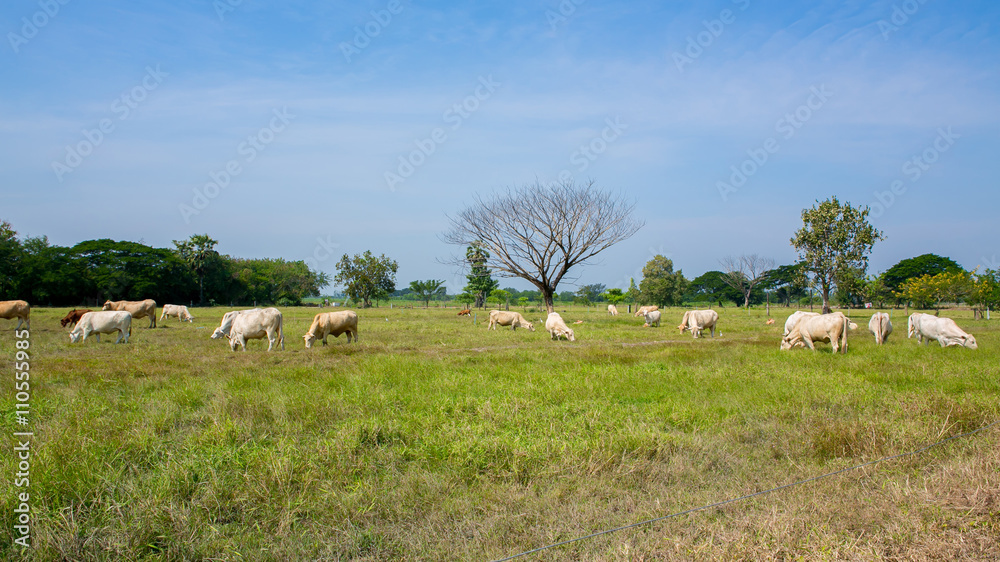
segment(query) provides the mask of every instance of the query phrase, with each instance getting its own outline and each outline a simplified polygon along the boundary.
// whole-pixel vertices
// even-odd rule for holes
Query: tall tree
[[[19,264],[22,254],[22,247],[17,238],[17,233],[9,222],[0,220],[0,299],[13,299],[18,283]]]
[[[350,259],[346,253],[336,266],[338,272],[333,282],[344,287],[344,292],[356,302],[361,302],[364,308],[371,307],[371,301],[385,298],[395,290],[395,277],[398,267],[397,262],[383,255],[376,257],[369,250],[361,255],[356,255]]]
[[[742,292],[733,288],[728,284],[724,280],[725,275],[722,271],[709,271],[690,281],[687,294],[691,300],[705,300],[716,303],[721,307],[725,307],[725,302],[730,301],[738,304],[740,300],[744,298]]]
[[[499,282],[493,279],[488,264],[490,253],[477,240],[467,246],[465,262],[471,270],[467,276],[467,284],[463,291],[475,297],[474,306],[478,308],[482,308],[491,291],[499,287]]]
[[[952,259],[931,253],[902,260],[884,272],[882,276],[886,287],[892,291],[899,291],[907,280],[925,275],[935,275],[945,272],[956,272],[962,270],[961,266]]]
[[[974,308],[974,316],[981,318],[985,310],[1000,308],[1000,270],[986,270],[982,273],[973,272],[972,277],[972,286],[967,301]]]
[[[613,288],[605,290],[603,297],[607,301],[611,304],[616,306],[627,298],[622,289],[618,288]]]
[[[559,284],[574,267],[585,264],[601,252],[635,234],[645,224],[632,218],[634,204],[610,193],[597,189],[592,182],[579,186],[569,182],[551,188],[538,182],[495,194],[489,199],[476,198],[475,203],[450,218],[451,230],[442,237],[446,242],[464,246],[477,241],[491,253],[490,263],[499,275],[525,279],[539,289],[548,311],[553,312],[553,297]]]
[[[199,304],[205,304],[204,291],[204,281],[206,272],[218,254],[213,248],[219,243],[206,234],[192,235],[188,240],[182,241],[173,240],[173,242],[179,255],[188,265],[197,278],[199,286]]]
[[[859,272],[863,276],[867,269],[869,255],[875,242],[884,239],[884,235],[866,220],[871,209],[860,206],[856,208],[846,202],[842,205],[835,196],[802,211],[803,227],[789,240],[797,250],[806,270],[820,290],[823,304],[823,314],[831,311],[829,304],[831,291],[839,279]]]
[[[424,281],[412,281],[409,285],[409,289],[421,300],[425,302],[425,308],[429,307],[429,302],[431,298],[438,294],[444,285],[445,280],[437,280],[432,279]]]
[[[579,297],[585,297],[589,303],[593,303],[600,302],[604,297],[604,293],[606,286],[602,284],[589,284],[579,287],[576,293]]]
[[[744,307],[748,309],[753,289],[765,279],[768,271],[774,266],[774,259],[763,257],[757,254],[736,256],[729,256],[720,261],[724,273],[722,280],[731,287],[740,292],[744,300]]]
[[[789,265],[782,265],[767,272],[766,277],[760,285],[764,288],[773,292],[777,299],[787,307],[791,305],[792,300],[806,296],[806,277],[801,263]]]
[[[639,286],[642,302],[662,306],[679,305],[687,288],[687,281],[684,277],[682,271],[673,272],[673,264],[671,260],[661,255],[655,255],[643,268],[643,277]]]

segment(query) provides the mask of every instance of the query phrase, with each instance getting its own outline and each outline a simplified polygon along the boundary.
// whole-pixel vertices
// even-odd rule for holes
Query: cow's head
[[[67,316],[60,320],[61,325],[62,327],[66,327],[72,320],[72,313],[71,313],[67,315]]]
[[[971,335],[967,335],[962,338],[962,345],[967,348],[974,350],[978,349],[978,345],[976,339]]]
[[[104,303],[102,310],[111,310],[112,305],[112,301],[109,300]]]
[[[69,334],[69,336],[71,343],[78,343],[81,341],[82,337],[82,332],[78,332],[74,331]]]
[[[306,349],[311,349],[317,337],[310,332],[303,336]]]
[[[220,328],[216,328],[212,335],[211,336],[212,339],[222,339],[220,338],[228,337],[226,333]]]
[[[570,341],[575,341],[575,337],[574,332],[572,329],[567,328],[564,333],[564,334],[567,338]]]
[[[780,350],[789,350],[793,348],[797,343],[801,343],[801,336],[797,330],[794,330],[791,332],[782,339],[780,346]]]
[[[529,322],[525,322],[522,326],[522,327],[527,329],[531,332],[535,331],[533,323]]]

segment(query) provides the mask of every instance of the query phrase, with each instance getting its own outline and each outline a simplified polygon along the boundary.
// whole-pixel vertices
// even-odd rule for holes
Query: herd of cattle
[[[127,343],[131,332],[132,320],[149,317],[149,328],[156,328],[156,302],[151,299],[140,301],[106,301],[101,311],[74,308],[61,321],[62,327],[75,324],[69,335],[71,343],[80,343],[93,333],[100,342],[100,334],[118,333],[117,343]],[[846,353],[848,332],[858,327],[841,312],[824,314],[796,311],[786,319],[780,350],[788,350],[800,345],[815,350],[815,342],[830,342],[833,352]],[[282,313],[276,308],[254,308],[226,313],[211,337],[215,339],[228,338],[232,351],[240,347],[245,351],[247,340],[267,338],[269,352],[278,344],[284,349],[283,322]],[[908,317],[908,338],[916,337],[919,342],[937,341],[941,346],[960,346],[970,349],[979,348],[975,338],[961,329],[952,319],[915,312]],[[358,341],[358,315],[348,310],[316,314],[304,340],[305,348],[311,348],[318,338],[327,346],[327,337],[347,333],[347,342]],[[715,310],[692,310],[684,313],[678,329],[683,333],[689,330],[696,339],[707,329],[714,339],[719,316]],[[534,325],[518,312],[491,310],[488,329],[496,330],[497,326],[510,326],[512,331],[521,328],[534,332]],[[23,300],[0,301],[0,319],[18,319],[17,331],[24,322],[30,330],[30,305]],[[565,339],[575,342],[575,333],[557,312],[551,312],[543,325],[553,340]],[[893,330],[888,313],[876,312],[871,317],[868,327],[878,345],[885,343]],[[656,305],[639,307],[634,316],[644,318],[646,328],[660,326],[661,313]],[[162,308],[161,321],[170,316],[191,323],[194,319],[186,306],[166,304]],[[608,313],[617,317],[618,311],[615,305],[608,305]],[[470,311],[462,310],[459,315],[468,315]]]

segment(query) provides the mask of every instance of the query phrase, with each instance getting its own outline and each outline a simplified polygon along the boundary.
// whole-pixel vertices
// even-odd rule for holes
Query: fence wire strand
[[[776,487],[702,506],[602,531],[547,545],[494,561],[504,562],[539,552],[592,538],[654,523],[683,515],[718,507],[809,483],[876,464],[918,454],[953,440],[971,436],[982,431],[987,430],[1000,423],[1000,418],[987,425],[968,432],[946,438],[912,451],[882,458]]]

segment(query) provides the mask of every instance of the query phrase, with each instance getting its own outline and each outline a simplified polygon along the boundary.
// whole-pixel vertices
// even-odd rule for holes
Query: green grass
[[[31,348],[33,457],[31,471],[34,559],[475,560],[498,558],[554,542],[735,497],[910,450],[1000,419],[1000,322],[973,321],[968,311],[945,311],[978,339],[980,350],[923,346],[906,339],[906,315],[892,310],[895,332],[885,346],[877,347],[866,329],[868,313],[852,312],[859,324],[846,355],[778,348],[786,309],[772,309],[778,322],[767,327],[761,310],[720,309],[720,337],[695,340],[676,331],[682,309],[666,310],[662,328],[643,328],[641,319],[575,307],[562,313],[577,333],[577,342],[550,341],[537,312],[525,314],[538,331],[487,330],[482,310],[476,324],[448,309],[360,309],[360,343],[347,345],[344,336],[306,351],[301,338],[317,308],[284,308],[286,350],[266,354],[266,342],[252,341],[247,353],[232,353],[225,342],[208,338],[227,308],[194,309],[195,324],[166,321],[153,330],[136,320],[130,345],[71,343],[57,321],[66,310],[34,309]],[[767,559],[986,559],[1000,557],[1000,430],[994,429],[922,453],[754,499],[560,547],[528,560]],[[4,454],[0,558],[13,558],[14,458]],[[0,357],[14,357],[12,323],[0,323]],[[15,431],[12,391],[2,396],[7,435]]]

